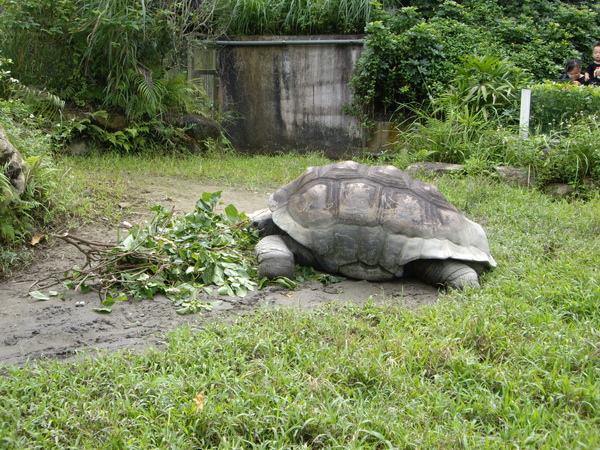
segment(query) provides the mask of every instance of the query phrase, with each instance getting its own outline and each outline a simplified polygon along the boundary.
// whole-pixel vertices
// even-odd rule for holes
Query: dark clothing
[[[589,85],[593,85],[600,86],[600,77],[594,77],[594,73],[595,69],[600,67],[600,63],[591,62],[587,67],[585,73],[589,75],[589,77],[587,83]]]
[[[585,79],[584,75],[581,75],[577,80],[573,80],[565,73],[560,76],[559,80],[566,81],[575,81],[582,85],[584,85],[588,84],[585,80]]]

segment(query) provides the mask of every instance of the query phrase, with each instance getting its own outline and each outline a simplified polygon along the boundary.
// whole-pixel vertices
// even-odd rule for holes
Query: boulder
[[[3,174],[8,178],[13,188],[14,193],[18,196],[22,195],[25,190],[25,185],[26,183],[24,170],[26,169],[25,161],[20,154],[9,141],[4,128],[0,124],[0,170],[3,170]]]
[[[561,199],[568,198],[574,195],[575,191],[574,187],[568,184],[562,183],[550,183],[544,187],[544,192],[548,195],[556,199]]]
[[[90,114],[89,117],[91,122],[109,131],[115,132],[124,130],[129,124],[127,117],[121,114],[113,113],[109,113],[107,114]]]
[[[185,129],[185,133],[191,140],[191,150],[196,152],[202,149],[206,148],[206,141],[210,139],[216,140],[220,138],[221,134],[221,128],[218,122],[198,114],[185,114],[178,122],[178,126]]]
[[[529,187],[535,184],[535,180],[534,177],[527,168],[521,168],[509,166],[497,166],[495,169],[500,178],[510,184],[517,186],[525,187]]]

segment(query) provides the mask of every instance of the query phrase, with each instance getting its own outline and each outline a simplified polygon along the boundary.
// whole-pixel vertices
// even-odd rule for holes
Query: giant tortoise
[[[432,284],[458,289],[479,286],[478,274],[497,265],[489,251],[486,234],[480,225],[466,218],[434,185],[414,179],[394,166],[366,166],[350,160],[316,167],[310,167],[298,178],[274,192],[269,199],[269,210],[255,215],[252,226],[260,230],[259,235],[263,237],[255,247],[259,276],[271,279],[282,276],[293,278],[295,263],[356,279],[379,281],[407,275]]]

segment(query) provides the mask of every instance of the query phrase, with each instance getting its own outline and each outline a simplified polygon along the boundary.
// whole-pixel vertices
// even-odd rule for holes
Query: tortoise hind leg
[[[444,260],[417,260],[412,262],[407,266],[408,274],[413,276],[429,284],[436,285],[443,285],[449,288],[460,290],[466,287],[479,287],[478,273],[470,266],[460,261],[449,259]]]

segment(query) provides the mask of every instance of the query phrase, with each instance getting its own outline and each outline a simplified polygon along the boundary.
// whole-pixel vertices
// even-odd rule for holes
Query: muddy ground
[[[70,360],[98,351],[128,350],[139,352],[150,347],[161,348],[167,332],[184,323],[197,328],[210,320],[243,320],[243,316],[261,306],[311,308],[333,301],[363,304],[369,299],[398,303],[411,309],[437,301],[438,291],[434,288],[412,279],[381,283],[348,280],[325,287],[318,281],[304,283],[300,289],[291,291],[282,287],[271,287],[249,293],[245,298],[218,296],[222,303],[210,312],[200,315],[178,315],[169,300],[163,297],[137,302],[116,302],[110,314],[96,313],[93,309],[102,306],[96,293],[67,292],[63,299],[55,297],[46,301],[37,300],[28,295],[34,284],[54,273],[60,273],[84,262],[84,255],[73,246],[56,239],[41,244],[35,263],[6,280],[0,281],[0,364],[12,364],[19,365],[47,358]],[[127,212],[122,220],[132,224],[142,222],[150,216],[149,206],[160,204],[182,213],[192,211],[195,203],[203,192],[222,191],[221,200],[226,204],[233,204],[241,211],[249,213],[266,207],[269,193],[222,186],[204,185],[164,178],[155,178],[146,182],[142,188],[135,188],[121,201]],[[115,227],[101,221],[97,224],[70,231],[70,234],[97,242],[114,242],[119,228],[126,232],[126,226]],[[44,284],[32,288],[44,290]]]

